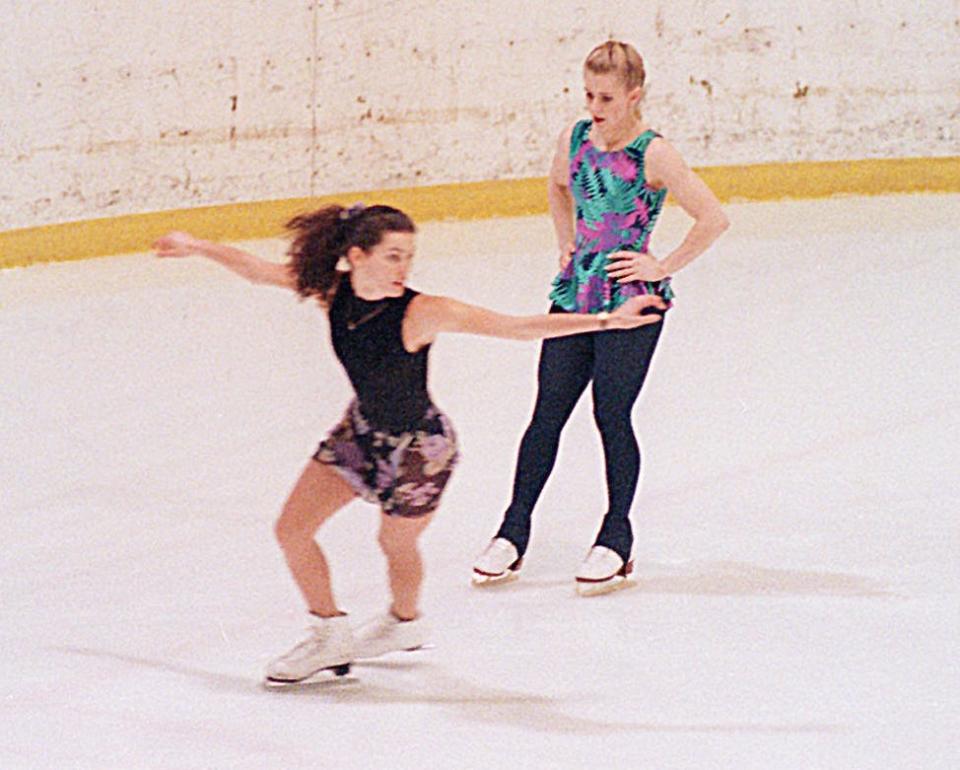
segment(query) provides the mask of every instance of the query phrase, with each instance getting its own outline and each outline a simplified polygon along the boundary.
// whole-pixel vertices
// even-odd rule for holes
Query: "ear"
[[[628,91],[628,99],[634,106],[638,106],[643,99],[645,94],[645,90],[643,86],[638,86]]]
[[[353,265],[362,260],[367,254],[358,246],[351,246],[345,254],[346,259]]]

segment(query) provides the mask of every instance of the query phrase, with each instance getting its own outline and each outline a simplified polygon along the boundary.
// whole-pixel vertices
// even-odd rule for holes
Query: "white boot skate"
[[[475,586],[488,585],[509,582],[517,579],[522,560],[515,545],[507,539],[498,537],[493,539],[474,563],[472,581]]]
[[[593,546],[576,574],[577,592],[582,596],[590,596],[608,593],[634,584],[627,579],[633,569],[633,562],[629,560],[625,563],[617,553],[605,546]]]
[[[388,612],[375,618],[357,629],[355,636],[355,658],[360,659],[374,658],[391,652],[404,651],[412,651],[420,649],[426,644],[428,631],[422,618],[404,621],[400,620],[392,612]]]
[[[327,618],[312,616],[309,636],[288,652],[269,663],[266,670],[266,680],[268,684],[289,684],[302,681],[324,670],[330,670],[338,676],[344,676],[349,672],[351,663],[354,658],[354,645],[348,619],[346,615]]]

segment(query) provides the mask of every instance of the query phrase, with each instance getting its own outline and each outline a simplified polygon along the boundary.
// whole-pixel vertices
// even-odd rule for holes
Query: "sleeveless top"
[[[409,353],[403,345],[401,328],[406,309],[418,292],[406,287],[401,297],[367,301],[355,296],[348,273],[341,278],[329,311],[332,344],[336,355],[344,367],[356,394],[360,412],[374,427],[389,433],[401,433],[411,429],[422,419],[432,404],[427,389],[427,368],[429,344],[414,353]]]
[[[621,284],[607,276],[608,254],[617,251],[647,252],[650,236],[667,194],[666,188],[656,190],[649,186],[645,175],[644,158],[649,143],[660,135],[651,130],[646,131],[621,150],[603,151],[594,146],[588,136],[593,121],[581,120],[573,128],[570,147],[570,187],[576,206],[575,250],[569,263],[554,279],[550,299],[562,309],[573,312],[590,313],[614,310],[632,296],[657,293],[668,302],[674,297],[669,278],[656,282],[635,281]]]

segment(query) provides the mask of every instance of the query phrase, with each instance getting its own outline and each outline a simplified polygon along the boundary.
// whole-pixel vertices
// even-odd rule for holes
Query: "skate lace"
[[[482,568],[488,569],[499,568],[503,561],[512,559],[515,547],[510,543],[500,539],[494,539],[487,547],[476,563]]]
[[[396,624],[389,618],[383,618],[368,626],[365,633],[361,633],[361,637],[368,640],[380,640],[388,637],[392,634]]]
[[[281,658],[284,660],[292,660],[307,654],[312,653],[315,647],[323,642],[324,636],[317,630],[311,628],[307,629],[310,635],[297,644],[287,653]]]
[[[621,567],[623,562],[618,555],[610,549],[596,546],[591,549],[583,563],[583,568],[586,569],[604,567],[614,568],[618,563]]]

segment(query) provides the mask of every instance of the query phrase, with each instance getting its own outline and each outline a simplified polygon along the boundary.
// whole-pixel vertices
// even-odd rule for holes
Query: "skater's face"
[[[348,254],[354,273],[355,289],[363,293],[365,299],[373,299],[402,296],[415,251],[415,234],[406,232],[385,232],[380,242],[366,251],[352,246]]]
[[[595,73],[585,70],[584,75],[585,105],[594,123],[602,133],[615,133],[630,127],[636,119],[636,110],[642,95],[642,89],[639,87],[628,89],[622,78],[615,72],[601,74]]]

